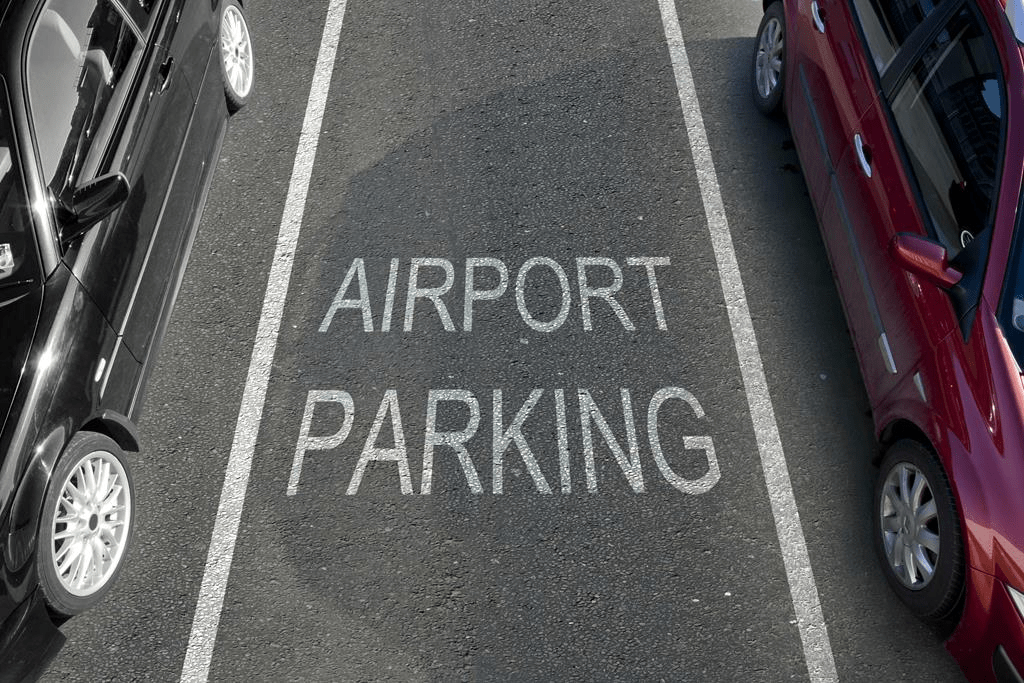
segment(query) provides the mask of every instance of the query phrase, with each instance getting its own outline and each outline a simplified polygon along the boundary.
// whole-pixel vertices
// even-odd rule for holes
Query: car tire
[[[785,82],[785,39],[786,26],[782,1],[778,0],[767,8],[758,29],[752,63],[752,91],[755,105],[764,115],[773,116],[780,115]]]
[[[245,14],[237,0],[223,0],[221,4],[218,36],[220,69],[228,107],[230,113],[235,113],[247,104],[251,95],[254,83],[255,65],[251,36]]]
[[[48,607],[56,616],[69,617],[87,610],[102,600],[117,580],[124,564],[134,525],[134,484],[123,451],[110,437],[94,432],[80,432],[71,439],[57,463],[45,498],[41,517],[37,559],[39,584]]]
[[[921,619],[936,624],[945,623],[958,607],[964,586],[964,555],[959,517],[949,482],[937,457],[919,442],[902,439],[891,446],[883,459],[874,493],[873,532],[875,547],[887,581],[902,601]]]

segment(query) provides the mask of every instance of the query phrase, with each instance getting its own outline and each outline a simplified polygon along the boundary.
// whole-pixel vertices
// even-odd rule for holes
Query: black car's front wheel
[[[945,621],[958,606],[964,583],[964,560],[959,518],[950,485],[936,456],[916,441],[902,440],[890,446],[882,463],[874,494],[874,529],[875,545],[888,582],[903,602],[920,618],[934,622]]]
[[[73,437],[58,461],[44,503],[40,527],[38,566],[39,583],[47,604],[53,612],[67,617],[78,614],[98,603],[114,584],[123,566],[131,537],[134,518],[134,486],[123,451],[112,439],[99,433],[81,432]]]
[[[221,72],[229,110],[233,113],[242,108],[248,101],[253,89],[255,65],[251,36],[244,13],[237,0],[224,0],[221,5],[220,13],[219,46]]]
[[[785,21],[782,1],[776,1],[768,7],[759,26],[753,58],[753,98],[758,110],[767,115],[774,115],[780,112],[785,81]]]

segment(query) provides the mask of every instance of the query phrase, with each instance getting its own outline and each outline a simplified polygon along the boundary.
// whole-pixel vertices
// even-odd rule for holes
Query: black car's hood
[[[0,430],[6,422],[10,408],[23,373],[36,329],[40,310],[42,289],[38,282],[22,285],[16,285],[0,288]]]

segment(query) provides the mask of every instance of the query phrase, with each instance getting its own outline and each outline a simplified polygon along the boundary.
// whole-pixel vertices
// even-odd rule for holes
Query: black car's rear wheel
[[[781,111],[782,98],[785,82],[785,21],[782,2],[777,0],[768,7],[759,26],[753,58],[753,98],[758,110],[767,115],[775,115]]]
[[[874,533],[876,549],[888,582],[903,602],[919,617],[928,621],[941,622],[951,615],[958,605],[964,582],[964,558],[958,514],[948,480],[936,456],[916,441],[900,440],[889,448],[882,463],[874,494]]]
[[[252,92],[255,66],[251,37],[245,16],[237,0],[225,0],[221,4],[219,38],[220,67],[229,109],[233,114],[247,103]]]
[[[40,527],[38,565],[39,583],[47,604],[55,613],[65,616],[75,615],[97,604],[114,584],[123,566],[131,537],[134,519],[134,487],[124,453],[111,438],[94,432],[80,432],[72,438],[58,462],[45,498]]]

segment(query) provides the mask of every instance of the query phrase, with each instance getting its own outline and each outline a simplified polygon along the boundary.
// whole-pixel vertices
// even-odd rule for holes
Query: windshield
[[[22,180],[19,163],[11,132],[12,130],[7,109],[4,83],[0,79],[0,288],[13,284],[34,279],[37,275],[38,265],[31,222],[31,215]]]
[[[1021,214],[1021,210],[1024,206],[1024,196],[1022,196],[1018,211],[1014,237],[1011,248],[998,313],[999,322],[1019,367],[1024,368],[1024,268],[1021,260],[1024,255],[1024,218]]]

